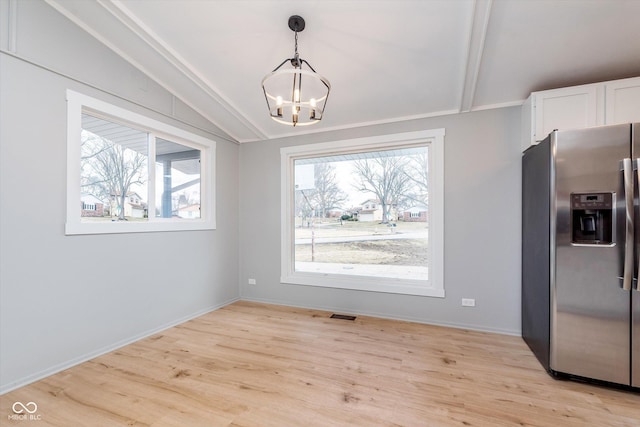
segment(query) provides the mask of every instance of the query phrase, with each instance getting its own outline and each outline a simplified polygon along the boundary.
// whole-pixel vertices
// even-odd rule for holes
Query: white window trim
[[[215,162],[216,142],[170,125],[73,91],[67,89],[67,208],[65,230],[65,235],[127,233],[169,231],[207,230],[216,229]],[[152,132],[150,138],[161,137],[201,150],[201,219],[175,220],[168,218],[156,218],[150,215],[147,222],[122,222],[90,223],[81,221],[81,214],[78,204],[80,197],[80,176],[81,140],[82,122],[81,117],[83,110],[96,111],[121,122]],[[149,162],[149,193],[154,192],[155,180],[155,162]],[[149,159],[155,159],[155,144],[150,144]]]
[[[395,134],[281,148],[281,283],[315,286],[436,297],[444,297],[444,181],[444,142],[445,128]],[[429,230],[428,256],[429,260],[429,272],[427,281],[398,279],[303,272],[296,272],[294,265],[294,246],[293,195],[294,163],[296,159],[334,155],[350,152],[404,148],[429,145],[429,169],[430,173],[429,194],[430,205],[428,210]]]

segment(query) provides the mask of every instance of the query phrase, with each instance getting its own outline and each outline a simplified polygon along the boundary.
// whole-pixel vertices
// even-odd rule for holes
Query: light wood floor
[[[584,426],[640,426],[640,394],[553,379],[542,369],[521,338],[359,316],[356,321],[330,319],[328,312],[243,302],[236,303],[0,397],[0,425],[69,426],[324,426]],[[40,420],[28,421],[10,420],[11,408],[15,401],[37,403]]]

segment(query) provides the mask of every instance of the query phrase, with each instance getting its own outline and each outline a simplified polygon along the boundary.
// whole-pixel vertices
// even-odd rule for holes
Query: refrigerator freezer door
[[[630,383],[630,292],[622,289],[625,255],[625,235],[628,230],[625,209],[626,200],[621,160],[631,157],[630,125],[620,125],[573,131],[554,132],[551,139],[554,158],[552,176],[552,247],[553,270],[551,274],[551,333],[550,368],[554,371],[626,385]],[[605,214],[604,208],[610,208],[611,221],[602,226],[608,226],[613,237],[611,242],[594,239],[591,244],[574,238],[574,230],[581,227],[577,222],[583,217],[597,217],[600,208]],[[601,200],[612,200],[608,205],[599,204]],[[627,272],[634,270],[627,265]],[[585,234],[591,230],[584,228]]]

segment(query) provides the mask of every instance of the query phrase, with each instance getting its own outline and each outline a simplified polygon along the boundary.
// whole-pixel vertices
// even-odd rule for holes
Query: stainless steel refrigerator
[[[531,147],[523,153],[522,236],[522,336],[542,364],[553,375],[585,378],[636,388],[640,387],[640,291],[638,283],[640,262],[640,123],[566,131],[553,131],[542,143]]]

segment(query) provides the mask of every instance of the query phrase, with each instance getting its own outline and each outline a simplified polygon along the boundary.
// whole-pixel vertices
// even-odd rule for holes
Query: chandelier
[[[295,48],[294,57],[286,59],[271,72],[262,79],[262,86],[271,118],[280,123],[293,126],[303,126],[315,124],[322,119],[325,107],[330,90],[330,82],[324,77],[319,75],[307,61],[299,57],[298,50],[298,33],[304,30],[305,22],[302,17],[295,15],[289,18],[288,25],[295,34]],[[288,62],[292,68],[285,66]]]

